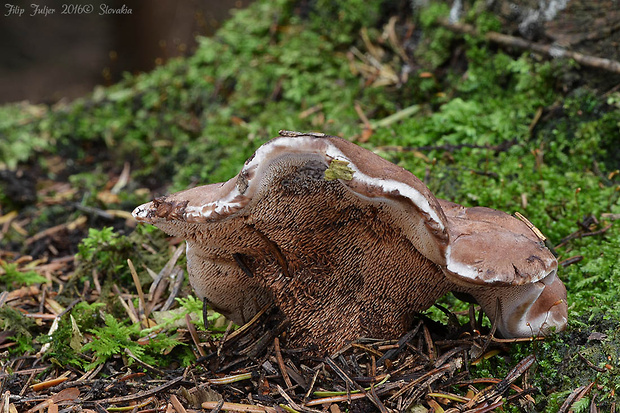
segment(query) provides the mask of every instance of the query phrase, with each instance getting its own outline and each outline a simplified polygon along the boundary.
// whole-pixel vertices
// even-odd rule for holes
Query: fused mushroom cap
[[[291,341],[300,338],[297,345],[315,344],[323,349],[335,349],[346,341],[366,335],[395,337],[407,331],[413,313],[427,308],[449,289],[450,282],[446,280],[439,265],[444,265],[448,238],[446,219],[437,200],[424,184],[411,173],[356,145],[336,137],[287,133],[282,137],[274,139],[261,146],[245,164],[239,174],[225,183],[203,186],[163,197],[136,208],[134,215],[139,221],[152,223],[168,233],[188,239],[188,270],[191,282],[197,294],[224,311],[234,321],[246,319],[249,313],[242,303],[253,295],[246,286],[255,281],[253,288],[272,300],[291,321]],[[222,290],[240,291],[238,296],[222,297]],[[249,271],[239,271],[235,260],[240,258]]]
[[[378,211],[371,219],[380,219],[391,231],[392,235],[371,246],[357,239],[343,239],[333,232],[338,245],[330,237],[314,239],[283,252],[274,251],[278,262],[258,268],[282,268],[284,279],[295,279],[295,275],[287,273],[286,257],[312,267],[317,251],[338,251],[337,261],[350,260],[355,253],[360,265],[352,271],[346,264],[331,268],[320,276],[348,277],[358,270],[362,284],[390,283],[388,290],[402,289],[419,307],[415,311],[426,309],[432,301],[451,289],[472,294],[492,319],[498,299],[502,310],[499,328],[506,336],[529,335],[523,333],[528,325],[536,325],[540,332],[551,318],[557,320],[553,325],[562,329],[566,322],[566,291],[556,275],[557,261],[533,231],[522,222],[502,212],[486,208],[468,208],[436,198],[424,184],[414,175],[371,152],[343,139],[323,135],[286,132],[264,144],[248,159],[239,174],[227,182],[202,186],[156,199],[135,209],[133,213],[137,220],[154,224],[168,233],[188,239],[188,267],[192,284],[200,296],[208,298],[218,290],[242,288],[253,282],[252,291],[260,291],[261,302],[270,299],[272,292],[278,305],[285,304],[296,316],[309,308],[294,308],[296,297],[277,298],[278,294],[307,293],[285,287],[260,285],[256,278],[247,278],[231,259],[243,242],[246,254],[264,254],[265,235],[257,235],[269,225],[270,235],[285,243],[298,223],[272,202],[270,196],[282,199],[286,179],[305,179],[303,185],[331,193],[331,199],[318,192],[307,198],[286,198],[288,212],[314,218],[305,221],[311,231],[317,220],[333,225],[334,213],[323,203],[332,201],[341,210],[347,207],[363,209],[370,205]],[[250,310],[236,311],[244,299],[233,294],[219,305],[236,321],[247,318]],[[323,312],[313,316],[329,331],[344,327],[337,320],[338,308],[320,308]],[[367,262],[364,248],[383,249],[374,257],[386,258],[391,265],[378,271]],[[388,303],[384,296],[362,296],[346,302],[360,312],[364,308],[359,301]],[[372,231],[372,222],[359,218],[356,228],[366,227],[349,237],[358,238]],[[387,311],[404,311],[404,300],[399,297],[386,305]],[[399,274],[407,260],[416,255],[425,266],[411,267]],[[411,287],[412,282],[424,284],[426,289]],[[270,248],[277,250],[277,242],[267,240]],[[357,292],[360,283],[351,282],[351,289]],[[331,180],[338,181],[338,191],[333,191]],[[368,316],[374,323],[382,314]],[[325,283],[328,278],[317,278],[317,284]],[[356,244],[356,250],[347,249],[349,243]],[[559,306],[553,304],[559,299],[565,301]],[[416,277],[402,278],[417,271]],[[214,271],[225,276],[225,283]],[[299,249],[314,248],[310,253]],[[258,261],[265,257],[252,257]],[[336,294],[331,290],[322,293]],[[304,204],[304,199],[314,200]]]
[[[520,300],[516,300],[512,309],[506,309],[507,314],[503,334],[512,337],[525,337],[533,335],[544,335],[553,330],[562,331],[566,328],[568,317],[568,308],[566,298],[566,288],[554,271],[540,281],[527,285],[521,286],[516,288],[527,288]],[[518,302],[530,304],[519,306]]]
[[[352,172],[351,176],[336,176],[336,178],[364,202],[374,202],[390,208],[394,221],[422,254],[439,265],[445,264],[445,253],[448,243],[446,219],[437,199],[421,181],[408,171],[363,148],[341,138],[317,134],[303,134],[283,132],[283,136],[275,138],[261,146],[247,161],[237,176],[224,183],[201,186],[160,198],[136,208],[132,213],[138,221],[154,224],[169,233],[186,238],[191,236],[195,224],[217,222],[243,215],[251,215],[252,207],[261,198],[261,194],[278,174],[278,169],[289,160],[315,160],[329,168],[333,161],[340,161]],[[179,226],[179,221],[188,224]]]

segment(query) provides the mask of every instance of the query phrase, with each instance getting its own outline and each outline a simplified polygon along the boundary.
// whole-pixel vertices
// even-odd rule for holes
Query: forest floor
[[[459,24],[445,22],[450,10],[440,2],[420,10],[379,0],[307,3],[259,1],[234,15],[213,38],[203,39],[194,57],[173,60],[149,73],[131,77],[76,101],[46,106],[21,102],[0,108],[0,413],[19,411],[378,411],[614,411],[620,401],[620,271],[618,260],[620,231],[620,75],[613,70],[616,57],[608,54],[590,66],[586,60],[553,58],[545,51],[554,38],[549,34],[520,44],[521,35],[499,11],[466,10]],[[136,224],[130,213],[134,207],[164,194],[199,184],[224,181],[235,175],[252,152],[281,129],[323,132],[348,138],[416,174],[437,196],[470,206],[482,205],[510,212],[519,210],[545,234],[559,258],[559,275],[568,288],[569,324],[567,331],[538,339],[504,340],[492,334],[493,326],[477,309],[451,295],[417,318],[414,329],[399,339],[383,341],[364,338],[325,358],[286,345],[286,322],[274,308],[267,308],[245,326],[235,326],[210,309],[206,314],[185,280],[184,243],[150,226]]]

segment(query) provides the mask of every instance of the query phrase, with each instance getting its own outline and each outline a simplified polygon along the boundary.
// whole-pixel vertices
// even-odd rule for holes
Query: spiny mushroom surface
[[[396,338],[409,329],[415,312],[427,309],[449,290],[474,296],[504,337],[524,337],[564,329],[567,321],[566,289],[556,274],[557,261],[535,232],[522,221],[500,211],[479,207],[469,208],[436,198],[420,180],[408,171],[348,141],[332,136],[282,131],[281,136],[265,143],[246,162],[239,174],[227,182],[198,187],[159,198],[136,208],[133,213],[137,220],[155,225],[169,234],[187,239],[188,276],[196,293],[218,311],[238,324],[244,324],[266,304],[274,302],[290,321],[290,340],[293,345],[315,345],[320,352],[332,351],[359,337]]]

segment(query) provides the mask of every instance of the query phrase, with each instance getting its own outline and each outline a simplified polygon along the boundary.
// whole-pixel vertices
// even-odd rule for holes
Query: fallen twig
[[[565,259],[560,262],[559,263],[560,266],[565,267],[574,264],[583,260],[583,256],[579,255],[575,255],[577,256],[570,257]]]
[[[384,404],[380,400],[373,392],[367,392],[357,383],[350,378],[342,368],[335,363],[330,357],[326,357],[325,360],[326,364],[351,388],[354,388],[360,391],[360,393],[365,395],[382,413],[387,413],[388,411]]]
[[[165,376],[165,374],[163,371],[148,364],[143,361],[134,354],[133,354],[129,348],[125,348],[125,353],[140,365],[147,370],[151,372],[161,376]]]
[[[128,402],[149,397],[158,393],[169,389],[175,386],[185,378],[182,375],[159,386],[152,388],[148,390],[135,393],[124,396],[116,397],[100,400],[93,401],[93,403],[106,404],[112,404]]]
[[[558,411],[558,413],[567,413],[574,404],[575,403],[586,395],[590,391],[594,384],[592,381],[589,385],[585,386],[581,386],[574,390],[567,398]]]
[[[282,377],[288,388],[293,387],[292,383],[286,369],[280,348],[279,338],[276,337],[274,340],[274,346],[276,357],[277,362],[281,372]]]
[[[492,31],[486,32],[483,36],[478,32],[474,26],[463,23],[452,23],[444,19],[439,19],[438,22],[441,26],[458,33],[468,34],[474,36],[482,36],[488,41],[493,42],[508,47],[513,47],[528,50],[547,55],[554,58],[568,58],[574,60],[581,65],[604,70],[620,74],[620,62],[571,51],[559,46],[542,44],[529,41],[522,38],[511,36]]]
[[[403,336],[398,342],[398,348],[391,349],[384,353],[384,355],[379,358],[376,363],[377,367],[381,366],[387,360],[391,360],[395,358],[405,347],[408,342],[411,341],[418,332],[424,322],[420,321],[416,327],[412,330]]]
[[[415,152],[437,150],[443,150],[451,153],[465,148],[474,149],[481,149],[490,150],[496,152],[503,152],[509,149],[513,146],[517,144],[516,138],[508,141],[505,141],[497,145],[491,145],[461,144],[454,145],[450,144],[442,145],[431,145],[415,147],[395,146],[380,146],[376,148],[377,150],[403,152]]]
[[[526,357],[511,370],[506,377],[494,386],[489,387],[481,391],[472,398],[469,402],[465,404],[465,407],[470,409],[483,403],[491,401],[500,396],[509,389],[511,384],[527,370],[534,363],[535,358],[532,354],[531,356]]]
[[[202,405],[203,409],[209,409],[207,410],[215,409],[219,407],[221,410],[238,412],[261,413],[276,413],[277,411],[275,408],[271,407],[244,404],[224,402],[225,403],[219,404],[222,402],[207,401],[209,402],[203,402]]]
[[[603,228],[596,231],[584,232],[580,229],[564,238],[560,242],[560,243],[555,246],[556,249],[561,247],[565,245],[572,239],[581,238],[600,235],[604,233],[611,228],[612,224],[609,224]]]

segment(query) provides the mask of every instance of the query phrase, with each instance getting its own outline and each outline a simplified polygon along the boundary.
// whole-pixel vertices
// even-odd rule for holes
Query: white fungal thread
[[[185,210],[185,218],[210,218],[213,214],[218,215],[227,215],[239,209],[244,205],[240,202],[231,202],[241,195],[236,186],[223,198],[200,206],[187,206]]]

